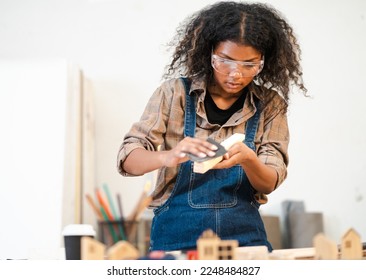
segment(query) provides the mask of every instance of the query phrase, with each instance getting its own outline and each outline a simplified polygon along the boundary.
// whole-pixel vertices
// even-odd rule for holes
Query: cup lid
[[[93,229],[92,225],[86,224],[69,224],[63,229],[62,234],[64,236],[80,236],[78,235],[87,236],[95,236],[96,234],[95,230]]]

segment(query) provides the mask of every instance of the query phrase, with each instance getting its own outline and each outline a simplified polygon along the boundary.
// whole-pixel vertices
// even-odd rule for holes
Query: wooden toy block
[[[220,260],[232,260],[237,259],[236,254],[237,251],[236,250],[238,247],[238,241],[236,240],[221,240],[221,241],[218,246],[217,250],[218,254],[217,259]]]
[[[315,249],[315,259],[324,260],[337,260],[338,258],[338,251],[337,244],[331,240],[330,240],[322,233],[318,233],[318,234],[314,236],[313,241]]]
[[[106,259],[111,260],[135,260],[139,258],[139,251],[130,243],[126,241],[120,241],[115,244],[108,249],[106,245],[99,241],[93,238],[89,237],[81,237],[81,260],[102,260]]]
[[[315,255],[315,248],[313,247],[309,247],[307,248],[300,248],[282,249],[274,250],[270,253],[269,254],[269,258],[275,260],[309,260],[314,259]]]
[[[110,260],[135,260],[139,258],[139,251],[130,243],[126,241],[119,241],[108,249],[107,252],[107,259]]]
[[[359,234],[353,229],[351,227],[343,236],[341,242],[340,252],[341,254],[341,259],[348,260],[358,260],[362,259],[363,255],[363,252],[361,238]]]
[[[249,246],[241,247],[237,248],[236,253],[236,259],[239,260],[268,260],[269,258],[269,254],[267,246],[262,245],[264,246]]]
[[[238,240],[221,240],[211,229],[204,231],[200,238],[197,241],[198,260],[232,260],[236,258],[236,249],[238,246]]]
[[[186,256],[187,260],[196,260],[200,259],[198,257],[198,251],[196,250],[188,250]]]
[[[218,236],[211,230],[210,229],[205,231],[204,231],[201,236],[197,241],[197,243],[198,259],[203,260],[216,260],[218,255],[217,250],[220,240]]]
[[[85,236],[81,238],[81,260],[103,260],[104,258],[105,250],[106,246],[102,243],[93,238]]]

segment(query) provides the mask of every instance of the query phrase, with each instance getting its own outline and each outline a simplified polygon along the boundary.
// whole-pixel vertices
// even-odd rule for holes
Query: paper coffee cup
[[[62,232],[63,237],[64,235],[64,240],[66,260],[80,260],[81,258],[81,248],[80,244],[81,240],[81,237],[86,236],[94,238],[96,234],[96,233],[92,226],[87,224],[71,224],[66,226]]]

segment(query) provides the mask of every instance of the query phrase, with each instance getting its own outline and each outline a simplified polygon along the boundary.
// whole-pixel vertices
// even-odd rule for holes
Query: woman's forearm
[[[165,152],[150,151],[140,148],[134,150],[130,153],[126,159],[123,164],[123,168],[127,173],[138,176],[152,171],[158,169],[163,166],[163,153]]]
[[[278,176],[276,171],[273,167],[265,165],[262,161],[260,161],[258,157],[253,153],[252,157],[241,164],[252,186],[258,191],[262,193],[269,194],[275,189],[277,181],[277,176]]]

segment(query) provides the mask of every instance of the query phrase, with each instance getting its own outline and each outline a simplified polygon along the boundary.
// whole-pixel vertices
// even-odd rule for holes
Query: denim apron
[[[265,245],[272,252],[272,245],[268,242],[263,222],[258,210],[260,205],[254,198],[255,192],[241,166],[237,165],[227,169],[210,170],[203,174],[193,173],[193,161],[188,161],[181,164],[175,185],[170,196],[165,203],[154,210],[154,217],[152,222],[150,240],[150,250],[162,250],[166,251],[177,250],[188,250],[196,248],[196,241],[205,230],[211,229],[223,240],[238,240],[240,246],[256,246]],[[184,132],[186,136],[194,137],[196,125],[196,95],[189,95],[189,85],[186,79],[183,79],[186,91],[186,108]],[[257,111],[247,122],[245,144],[255,151],[254,142],[260,115],[257,101],[256,104]]]

